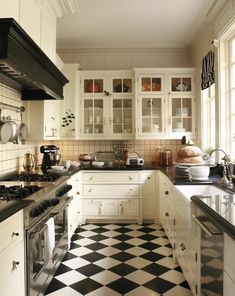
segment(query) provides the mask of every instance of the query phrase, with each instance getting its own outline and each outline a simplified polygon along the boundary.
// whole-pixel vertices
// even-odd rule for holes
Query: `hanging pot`
[[[27,125],[23,123],[22,117],[22,113],[20,113],[21,121],[21,122],[17,129],[15,137],[13,142],[16,144],[18,144],[20,142],[23,144],[25,144],[26,139],[27,141],[28,133],[28,127]]]
[[[11,131],[12,131],[10,123],[7,121],[3,121],[1,115],[2,109],[0,109],[0,143],[2,144],[6,144],[10,139],[11,135]]]
[[[14,142],[15,136],[16,136],[16,132],[18,128],[16,122],[10,119],[12,118],[9,116],[5,117],[3,117],[3,120],[10,125],[11,130],[11,134],[10,137],[9,142]]]

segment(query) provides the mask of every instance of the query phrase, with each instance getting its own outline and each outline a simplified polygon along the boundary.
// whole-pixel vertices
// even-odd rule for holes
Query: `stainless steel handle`
[[[222,232],[218,230],[219,231],[215,233],[210,231],[198,218],[193,214],[192,217],[193,219],[202,230],[210,237],[211,237],[215,235],[220,235],[224,234]]]
[[[41,236],[41,234],[45,231],[48,226],[47,224],[44,224],[43,228],[39,231],[38,232],[30,233],[30,238],[35,238]]]

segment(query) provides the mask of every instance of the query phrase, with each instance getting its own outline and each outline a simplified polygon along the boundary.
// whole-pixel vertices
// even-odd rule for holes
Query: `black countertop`
[[[32,200],[17,200],[15,201],[0,201],[0,222],[1,222],[13,215],[33,202]]]

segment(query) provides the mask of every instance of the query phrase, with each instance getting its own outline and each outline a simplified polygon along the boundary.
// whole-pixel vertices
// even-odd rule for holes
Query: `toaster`
[[[138,153],[136,152],[133,152],[129,153],[126,161],[126,165],[128,166],[132,166],[134,167],[139,166],[143,166],[144,164],[144,159],[140,157]]]

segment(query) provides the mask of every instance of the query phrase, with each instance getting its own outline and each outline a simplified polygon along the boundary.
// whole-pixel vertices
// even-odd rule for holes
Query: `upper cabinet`
[[[80,81],[80,94],[82,115],[81,126],[81,138],[98,139],[111,139],[115,138],[124,139],[129,139],[130,137],[134,137],[134,94],[133,75],[132,71],[79,71]]]
[[[135,69],[136,89],[136,98],[137,102],[136,115],[136,138],[145,139],[155,139],[160,138],[179,139],[186,134],[193,137],[196,131],[195,126],[195,98],[194,75],[194,68],[168,68],[156,69]]]

